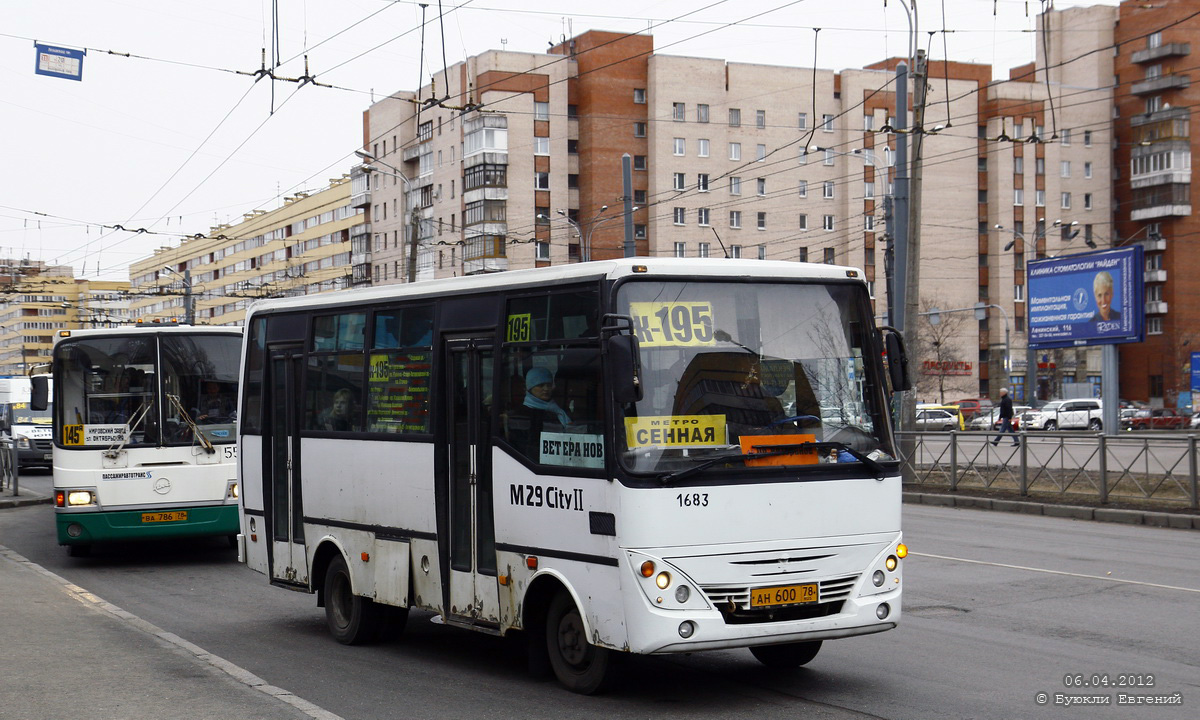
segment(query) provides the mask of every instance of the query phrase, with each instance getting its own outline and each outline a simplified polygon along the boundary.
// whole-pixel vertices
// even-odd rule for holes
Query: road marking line
[[[1196,593],[1200,593],[1200,589],[1145,582],[1111,577],[1077,573],[986,561],[924,553],[909,552],[909,556],[914,556],[953,561],[972,564],[985,565],[1036,572],[1112,582]]]

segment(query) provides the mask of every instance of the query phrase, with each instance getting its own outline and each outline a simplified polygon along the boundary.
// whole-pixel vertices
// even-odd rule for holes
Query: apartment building
[[[285,199],[282,206],[272,211],[256,210],[246,213],[240,222],[213,227],[206,236],[186,239],[177,246],[159,248],[149,257],[133,263],[130,268],[133,317],[144,321],[171,318],[183,321],[191,314],[194,324],[239,325],[244,321],[245,309],[254,299],[327,292],[350,287],[352,271],[351,238],[365,221],[363,210],[351,207],[351,181],[349,175],[330,180],[328,188],[313,193],[301,192]]]
[[[116,326],[128,322],[129,284],[123,281],[103,281],[76,279],[70,266],[49,266],[39,261],[3,259],[0,263],[0,376],[23,375],[34,365],[48,362],[57,330]]]
[[[1146,401],[1155,406],[1195,406],[1196,398],[1191,397],[1190,355],[1200,349],[1200,279],[1188,266],[1199,256],[1200,219],[1193,216],[1195,185],[1191,181],[1191,162],[1200,138],[1191,137],[1189,115],[1200,99],[1200,88],[1190,85],[1197,68],[1190,41],[1200,33],[1196,3],[1185,0],[1161,0],[1151,3],[1122,2],[1114,38],[1117,45],[1112,82],[1116,85],[1114,164],[1115,245],[1142,244],[1145,257],[1145,342],[1120,346],[1120,384],[1123,398]]]

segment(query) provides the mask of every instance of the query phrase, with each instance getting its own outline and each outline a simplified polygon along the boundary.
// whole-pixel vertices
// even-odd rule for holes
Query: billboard
[[[1143,287],[1142,246],[1136,245],[1125,248],[1085,253],[1028,262],[1027,301],[1029,345],[1036,348],[1045,348],[1137,342],[1143,340]]]

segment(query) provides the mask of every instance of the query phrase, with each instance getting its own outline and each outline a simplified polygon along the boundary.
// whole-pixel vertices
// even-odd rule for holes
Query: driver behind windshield
[[[197,422],[217,422],[232,417],[234,410],[233,400],[228,393],[223,392],[219,383],[210,381],[205,383],[204,392],[200,398],[198,406],[194,411]]]

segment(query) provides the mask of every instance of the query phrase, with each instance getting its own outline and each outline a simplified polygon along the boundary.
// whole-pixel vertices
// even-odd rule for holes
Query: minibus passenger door
[[[267,426],[264,430],[269,442],[267,477],[270,486],[264,494],[268,505],[265,515],[272,544],[271,577],[291,583],[307,584],[308,572],[304,540],[299,441],[301,392],[300,380],[303,374],[303,359],[297,347],[271,351]]]
[[[491,430],[494,351],[489,337],[487,340],[453,339],[446,341],[445,349],[448,371],[445,376],[447,405],[445,435],[448,442],[449,478],[449,562],[450,583],[448,613],[471,623],[498,624],[499,620],[491,462]]]

